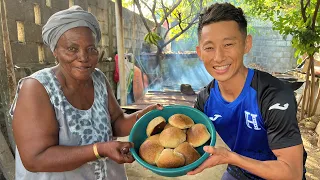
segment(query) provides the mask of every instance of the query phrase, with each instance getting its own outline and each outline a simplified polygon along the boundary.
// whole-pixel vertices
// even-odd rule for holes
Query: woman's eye
[[[88,49],[89,53],[95,53],[93,54],[98,53],[98,50],[95,48],[90,48]]]
[[[78,49],[74,47],[70,47],[69,46],[68,51],[76,52],[77,50]]]

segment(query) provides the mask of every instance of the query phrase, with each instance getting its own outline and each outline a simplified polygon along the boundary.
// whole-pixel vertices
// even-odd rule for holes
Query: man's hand
[[[214,166],[222,164],[226,164],[229,163],[231,158],[230,157],[232,154],[232,152],[231,152],[225,148],[221,147],[216,148],[211,146],[204,146],[204,151],[210,154],[210,157],[205,161],[197,168],[192,171],[188,172],[187,175],[194,175],[199,173],[203,171],[204,169],[213,167]]]

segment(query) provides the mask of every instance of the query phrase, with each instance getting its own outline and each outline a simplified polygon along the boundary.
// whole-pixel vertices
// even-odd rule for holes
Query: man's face
[[[204,63],[205,67],[209,74],[213,77],[220,82],[224,82],[229,80],[237,74],[241,68],[245,68],[243,64],[243,56],[250,51],[252,43],[252,39],[250,35],[246,37],[242,34],[237,23],[234,21],[221,21],[204,26],[201,33],[201,37],[199,40],[199,44],[196,49],[199,57]]]

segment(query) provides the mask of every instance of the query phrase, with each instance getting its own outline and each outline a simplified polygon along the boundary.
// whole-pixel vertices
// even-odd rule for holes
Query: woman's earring
[[[58,65],[58,62],[57,57],[53,57],[55,58],[55,64]]]

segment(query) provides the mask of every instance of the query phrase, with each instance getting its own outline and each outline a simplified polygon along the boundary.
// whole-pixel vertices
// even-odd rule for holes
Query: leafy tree
[[[160,67],[160,73],[161,71],[161,65],[160,61],[162,57],[163,49],[169,44],[176,39],[185,35],[185,32],[196,24],[198,23],[198,18],[203,8],[210,0],[179,0],[175,1],[155,0],[150,1],[144,0],[133,0],[138,10],[143,23],[149,34],[153,33],[157,33],[160,37],[153,43],[157,48],[156,56],[157,62]],[[151,19],[155,23],[153,27],[147,24],[145,12],[142,12],[143,9],[147,9]],[[161,27],[166,23],[167,29]],[[161,29],[166,29],[161,33]]]
[[[310,62],[307,69],[306,79],[306,83],[302,99],[302,110],[300,120],[304,118],[305,114],[308,116],[314,115],[318,105],[320,90],[314,103],[315,84],[314,63],[314,53],[319,52],[320,44],[320,14],[319,12],[320,0],[245,0],[247,3],[247,8],[250,9],[252,14],[262,17],[265,20],[272,21],[274,30],[278,30],[283,36],[292,35],[292,46],[296,49],[295,56],[300,57],[305,54]],[[300,104],[301,99],[299,101]]]

